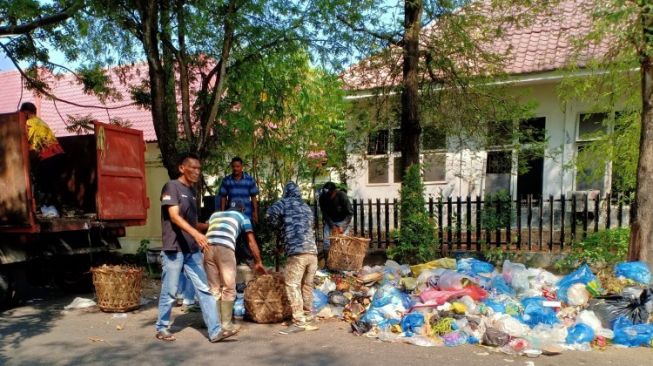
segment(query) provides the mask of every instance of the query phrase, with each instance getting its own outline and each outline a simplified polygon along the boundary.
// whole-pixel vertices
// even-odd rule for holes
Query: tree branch
[[[357,26],[349,21],[345,18],[341,16],[336,16],[336,20],[337,19],[348,27],[353,31],[367,34],[373,37],[387,42],[392,45],[399,47],[403,46],[403,39],[398,39],[394,38],[392,34],[384,34],[373,31],[364,27]]]
[[[25,34],[28,33],[35,29],[58,23],[71,17],[84,6],[84,0],[78,0],[70,6],[57,13],[26,23],[18,25],[12,25],[0,27],[0,36]]]

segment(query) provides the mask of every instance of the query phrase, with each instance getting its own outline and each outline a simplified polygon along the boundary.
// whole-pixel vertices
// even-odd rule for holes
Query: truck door
[[[98,218],[102,220],[145,220],[147,216],[147,210],[149,203],[146,193],[145,170],[144,159],[145,145],[142,131],[95,122],[95,129],[97,156],[98,188],[96,197]]]
[[[29,149],[26,134],[25,114],[18,112],[7,114],[0,114],[0,232],[36,232],[38,228],[35,218],[34,209],[34,204],[30,179],[30,172]]]

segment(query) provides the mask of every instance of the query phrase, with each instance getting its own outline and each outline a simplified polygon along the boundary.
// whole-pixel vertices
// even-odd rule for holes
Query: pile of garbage
[[[316,316],[326,318],[337,317],[349,322],[354,333],[390,342],[405,342],[421,346],[457,346],[465,344],[481,344],[511,355],[521,354],[536,357],[541,354],[556,354],[566,350],[589,350],[613,345],[626,347],[653,346],[653,290],[649,268],[643,262],[626,262],[617,264],[610,273],[600,273],[609,290],[603,288],[598,278],[586,264],[565,276],[558,276],[539,268],[528,268],[522,264],[505,261],[500,271],[491,264],[472,258],[456,259],[445,258],[415,266],[401,265],[389,259],[384,266],[366,267],[356,273],[317,271],[313,307]]]

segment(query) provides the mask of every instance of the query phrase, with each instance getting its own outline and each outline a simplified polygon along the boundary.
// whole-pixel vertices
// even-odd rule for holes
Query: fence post
[[[452,236],[452,198],[450,195],[447,199],[447,239],[448,247],[452,249],[452,241],[453,243]]]
[[[372,200],[368,198],[368,226],[370,242],[373,242],[374,238],[373,233],[373,221],[372,204]]]
[[[377,233],[377,248],[382,248],[382,237],[381,212],[381,202],[379,198],[377,198],[376,201],[376,205]]]
[[[385,206],[385,248],[389,247],[390,241],[390,237],[389,214],[389,200],[386,198],[384,202]]]
[[[528,250],[533,250],[533,237],[532,239],[533,226],[532,221],[533,223],[533,194],[528,194],[530,195],[526,196],[526,200],[528,205],[528,210],[526,213],[526,219],[529,221],[525,224],[528,226]]]
[[[471,201],[471,197],[468,195],[466,198],[466,249],[471,252]]]
[[[456,202],[457,207],[456,208],[457,217],[456,224],[456,237],[457,247],[460,251],[461,247],[461,240],[462,242],[461,233],[462,218],[461,205],[461,198],[462,197],[458,196]]]
[[[364,204],[364,200],[362,199],[361,198],[359,203],[360,207],[360,235],[361,237],[365,237],[365,212],[364,214],[365,209]]]
[[[432,218],[433,218],[434,214],[434,203],[433,198],[434,197],[430,196],[428,202],[428,207],[429,217]]]
[[[582,236],[584,240],[587,237],[588,223],[588,210],[589,202],[588,195],[589,194],[585,193],[583,198],[584,200],[583,221],[583,232]]]
[[[497,248],[501,246],[501,227],[497,222],[497,226],[495,229],[496,233],[495,234],[496,244]],[[496,217],[502,217],[501,215],[502,207],[502,203],[500,198],[496,198],[496,203],[495,201],[496,207]]]
[[[600,194],[595,195],[594,204],[594,230],[595,234],[599,229],[600,213]]]
[[[564,250],[565,236],[565,214],[566,198],[564,194],[562,194],[561,197],[561,224],[560,243],[561,252],[563,248]]]
[[[512,208],[513,202],[511,197],[508,201],[508,219],[506,223],[506,250],[510,250],[512,247],[512,232],[511,228],[512,212]]]
[[[576,195],[572,195],[571,210],[571,240],[573,244],[576,240],[576,211]]]
[[[550,209],[549,228],[550,231],[549,236],[549,250],[552,251],[553,249],[554,236],[553,238],[554,231],[554,200],[553,195],[550,195],[549,198]]]
[[[438,197],[438,204],[437,202],[438,208],[438,238],[441,248],[444,246],[443,222],[444,218],[443,213],[443,207],[442,196]]]
[[[393,218],[394,228],[396,231],[399,227],[398,219],[399,211],[399,205],[397,199],[393,199]]]
[[[522,196],[518,195],[516,202],[516,213],[517,235],[517,243],[516,241],[517,250],[521,250],[522,234],[522,207],[521,209],[523,198],[522,200]]]
[[[476,198],[476,247],[478,252],[482,251],[481,250],[481,246],[480,244],[482,239],[481,236],[481,199],[479,195],[477,195]]]
[[[541,252],[543,249],[543,196],[539,196],[538,201],[539,199],[539,206],[538,219],[539,225],[539,248]]]
[[[618,228],[621,228],[623,223],[623,197],[621,193],[619,193],[617,197],[618,201]]]
[[[358,203],[356,199],[354,199],[353,202],[353,219],[354,235],[357,236],[358,236],[358,214],[357,216]]]

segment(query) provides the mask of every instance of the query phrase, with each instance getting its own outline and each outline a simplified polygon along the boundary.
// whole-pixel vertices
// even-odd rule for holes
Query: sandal
[[[157,339],[169,342],[175,341],[176,339],[174,335],[169,331],[167,329],[163,329],[165,330],[158,331],[155,336],[156,338]]]
[[[223,330],[216,336],[212,338],[210,338],[210,342],[213,343],[219,342],[224,340],[235,335],[239,332],[239,329],[232,329],[228,330]]]

